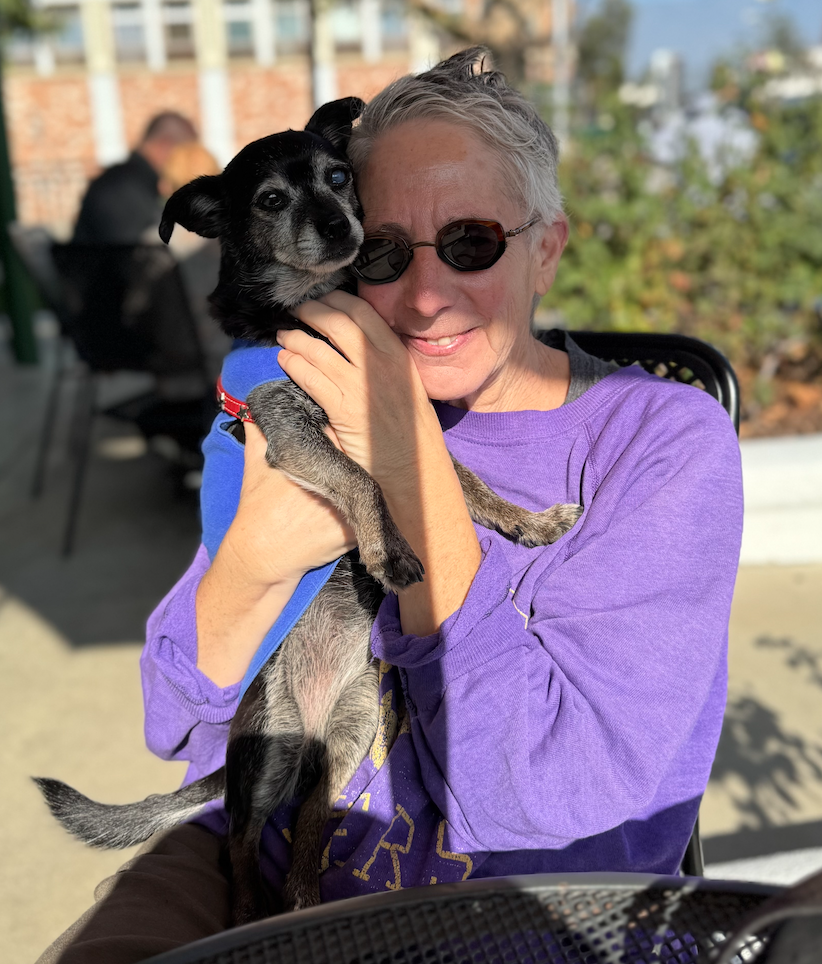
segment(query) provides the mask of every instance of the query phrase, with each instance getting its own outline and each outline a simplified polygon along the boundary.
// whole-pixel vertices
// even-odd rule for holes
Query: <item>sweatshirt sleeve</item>
[[[140,659],[145,713],[145,737],[149,749],[163,759],[186,760],[191,763],[185,782],[212,772],[224,763],[229,724],[239,703],[239,682],[223,689],[197,669],[197,641],[195,599],[200,580],[210,565],[205,547],[200,546],[191,566],[148,618],[147,641]]]
[[[583,481],[585,512],[575,528],[556,546],[537,551],[525,573],[511,571],[501,538],[493,534],[481,540],[483,559],[463,607],[427,638],[402,634],[395,597],[384,602],[372,638],[375,655],[400,667],[414,739],[426,788],[445,817],[470,848],[480,851],[559,848],[647,815],[667,796],[674,803],[703,793],[721,724],[726,676],[727,629],[741,537],[742,499],[739,447],[730,421],[714,400],[691,393],[672,398],[617,445],[609,440],[608,426],[592,443]]]

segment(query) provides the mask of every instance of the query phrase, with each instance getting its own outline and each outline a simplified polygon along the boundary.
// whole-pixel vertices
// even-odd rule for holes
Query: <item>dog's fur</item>
[[[233,917],[236,925],[262,917],[269,911],[260,874],[259,843],[263,826],[277,805],[303,795],[293,839],[293,864],[284,888],[283,906],[291,910],[320,902],[318,864],[322,833],[333,803],[371,747],[377,729],[378,675],[370,654],[370,631],[385,589],[394,592],[423,579],[423,567],[391,519],[378,484],[327,439],[325,413],[290,380],[265,384],[251,392],[247,405],[268,443],[266,459],[301,485],[324,496],[343,513],[358,537],[359,553],[349,554],[247,691],[231,724],[225,767],[173,793],[118,807],[95,803],[57,780],[36,779],[53,813],[69,831],[95,847],[126,847],[195,815],[204,804],[223,795],[230,818],[229,849],[233,879]],[[175,193],[167,203],[159,233],[167,242],[176,222],[201,235],[221,238],[222,254],[219,284],[211,298],[213,313],[227,333],[271,345],[278,328],[297,326],[287,309],[307,298],[316,298],[350,280],[346,268],[353,261],[364,235],[345,146],[363,102],[348,97],[317,110],[303,133],[290,131],[261,139],[245,147],[220,175],[199,178]],[[572,527],[581,510],[576,505],[561,505],[533,514],[502,500],[466,468],[454,462],[473,519],[528,547],[551,543]]]

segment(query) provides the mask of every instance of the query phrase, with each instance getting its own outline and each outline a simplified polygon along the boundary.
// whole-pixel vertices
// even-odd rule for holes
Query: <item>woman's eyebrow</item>
[[[388,234],[398,236],[407,239],[409,234],[406,228],[395,222],[383,222],[374,227],[369,226],[366,230],[366,234]]]

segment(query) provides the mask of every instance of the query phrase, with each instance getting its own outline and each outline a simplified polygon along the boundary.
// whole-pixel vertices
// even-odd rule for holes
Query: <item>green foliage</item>
[[[5,35],[14,31],[22,31],[35,32],[43,28],[45,18],[42,10],[35,10],[29,0],[0,0],[0,34]]]
[[[583,96],[588,106],[595,104],[609,91],[617,89],[623,80],[624,60],[633,14],[633,10],[628,0],[602,0],[597,9],[582,22],[577,39],[577,77],[582,89]]]
[[[753,162],[726,173],[720,184],[712,183],[695,151],[675,169],[658,168],[647,158],[632,115],[613,105],[614,128],[580,136],[562,166],[560,177],[571,225],[570,241],[546,304],[560,312],[571,328],[683,332],[716,344],[737,367],[772,375],[780,365],[803,365],[805,377],[822,372],[822,334],[818,317],[822,303],[822,98],[790,106],[760,105],[751,116],[761,140]]]

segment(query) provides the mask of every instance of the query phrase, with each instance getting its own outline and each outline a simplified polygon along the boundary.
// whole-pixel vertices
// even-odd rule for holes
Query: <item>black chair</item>
[[[783,889],[744,883],[624,874],[568,874],[476,880],[353,898],[269,919],[212,936],[150,959],[150,964],[509,964],[709,964],[733,936],[740,923]],[[757,936],[735,940],[736,964],[763,961],[768,939]]]
[[[479,880],[355,898],[269,919],[222,933],[151,959],[150,964],[390,964],[616,964],[708,964],[733,939],[734,964],[763,962],[768,938],[735,933],[741,921],[756,919],[758,909],[781,893],[783,888],[700,879],[704,871],[698,819],[682,864],[683,877],[624,874],[572,874]],[[721,402],[738,431],[739,397],[737,380],[728,361],[709,344],[679,335],[628,334],[579,331],[570,334],[584,351],[624,366],[638,364],[649,372],[703,389]]]
[[[206,401],[209,379],[196,327],[178,265],[172,253],[163,245],[87,245],[55,243],[42,228],[16,228],[11,236],[46,305],[54,311],[60,327],[55,373],[48,395],[37,454],[32,490],[34,498],[43,491],[48,450],[52,439],[62,384],[67,374],[74,369],[69,345],[80,362],[71,429],[75,466],[62,545],[63,555],[69,555],[73,548],[94,418],[98,414],[108,414],[138,423],[147,435],[162,432],[174,409],[176,419],[173,430],[194,449],[207,428],[208,413]],[[102,411],[97,407],[100,377],[121,371],[148,373],[160,379],[189,375],[201,385],[201,395],[190,402],[163,406],[152,391]]]
[[[713,346],[692,337],[675,334],[574,331],[570,334],[580,348],[592,355],[626,366],[636,364],[661,377],[693,385],[705,391],[718,400],[728,413],[738,434],[740,415],[739,387],[736,376],[728,360]]]

